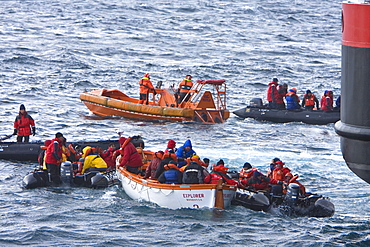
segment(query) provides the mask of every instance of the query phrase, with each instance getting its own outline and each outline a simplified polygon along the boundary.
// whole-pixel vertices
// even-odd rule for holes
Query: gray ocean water
[[[0,246],[274,246],[370,246],[369,185],[358,178],[348,169],[341,155],[339,139],[332,124],[321,126],[298,123],[278,124],[238,118],[232,114],[225,124],[207,125],[144,122],[120,118],[102,119],[90,113],[79,99],[79,94],[86,90],[103,88],[118,89],[133,97],[138,97],[138,82],[144,73],[150,73],[153,82],[164,81],[166,85],[178,84],[185,75],[190,74],[196,79],[226,79],[228,88],[227,103],[230,111],[245,107],[251,98],[258,97],[265,99],[267,84],[276,76],[281,82],[297,88],[301,96],[308,88],[320,97],[325,90],[333,90],[335,98],[340,94],[341,58],[341,1],[297,0],[259,1],[207,0],[171,1],[161,0],[143,1],[93,0],[21,0],[15,1],[3,0],[0,9],[0,135],[12,134],[12,125],[21,103],[25,104],[27,111],[36,120],[37,134],[31,140],[42,141],[52,138],[56,132],[61,131],[69,141],[115,139],[119,130],[126,135],[142,135],[146,148],[155,151],[165,149],[168,140],[173,139],[180,145],[188,139],[192,140],[196,152],[203,158],[208,157],[213,164],[222,158],[229,167],[239,169],[246,160],[265,173],[272,158],[279,157],[296,173],[300,174],[300,181],[310,191],[330,197],[337,209],[332,218],[289,217],[253,211],[235,205],[219,214],[209,210],[169,210],[129,199],[119,187],[96,190],[85,188],[38,189],[26,190],[21,187],[22,178],[35,167],[35,163],[22,163],[0,160]]]

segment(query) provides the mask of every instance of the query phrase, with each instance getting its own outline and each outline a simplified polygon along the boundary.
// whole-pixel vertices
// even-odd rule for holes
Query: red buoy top
[[[370,48],[370,4],[363,4],[351,3],[347,2],[342,4],[342,45],[361,48]]]

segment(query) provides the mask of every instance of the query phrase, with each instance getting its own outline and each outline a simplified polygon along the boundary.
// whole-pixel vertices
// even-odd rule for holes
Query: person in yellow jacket
[[[103,158],[101,158],[99,154],[92,152],[91,153],[92,149],[91,147],[85,147],[83,150],[84,155],[84,160],[82,169],[81,174],[94,171],[102,172],[106,171],[107,167],[108,167],[106,163]]]

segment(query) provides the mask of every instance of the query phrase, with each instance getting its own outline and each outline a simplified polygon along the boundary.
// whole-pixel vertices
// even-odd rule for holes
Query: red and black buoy
[[[370,1],[355,2],[347,1],[342,3],[342,55],[341,96],[341,120],[335,124],[335,130],[341,137],[341,149],[345,160],[348,166],[355,174],[368,183],[370,183]]]

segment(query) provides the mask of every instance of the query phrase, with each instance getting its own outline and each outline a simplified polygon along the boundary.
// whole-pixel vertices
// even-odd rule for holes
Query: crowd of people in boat
[[[273,159],[268,169],[267,176],[247,162],[243,166],[237,176],[230,176],[229,169],[221,158],[216,164],[210,165],[210,160],[206,158],[201,159],[194,150],[190,139],[186,140],[183,145],[177,148],[175,140],[169,140],[164,151],[156,151],[149,159],[143,149],[143,145],[134,145],[132,141],[132,137],[119,137],[119,147],[116,147],[115,143],[111,143],[105,151],[98,147],[92,147],[88,146],[82,147],[79,144],[71,143],[67,145],[66,138],[59,131],[52,140],[47,140],[42,147],[43,151],[39,156],[39,163],[42,168],[48,175],[50,184],[58,187],[61,183],[61,164],[65,161],[70,161],[73,165],[73,176],[84,174],[90,172],[105,172],[116,169],[116,167],[123,167],[129,172],[139,175],[146,179],[166,184],[218,184],[221,179],[223,183],[254,191],[263,190],[268,190],[271,185],[281,185],[281,188],[290,183],[297,183],[300,187],[302,196],[306,193],[304,186],[297,181],[297,175],[293,176],[290,169],[278,158]],[[120,157],[118,161],[116,157]]]
[[[267,91],[268,108],[274,109],[278,109],[282,110],[284,109],[291,110],[304,109],[312,111],[313,110],[334,111],[338,111],[340,108],[340,95],[337,99],[334,107],[334,100],[333,91],[325,90],[319,102],[315,94],[308,89],[304,95],[302,99],[302,104],[297,92],[298,92],[297,88],[288,89],[288,85],[286,83],[280,84],[278,78],[274,78],[269,84]]]

